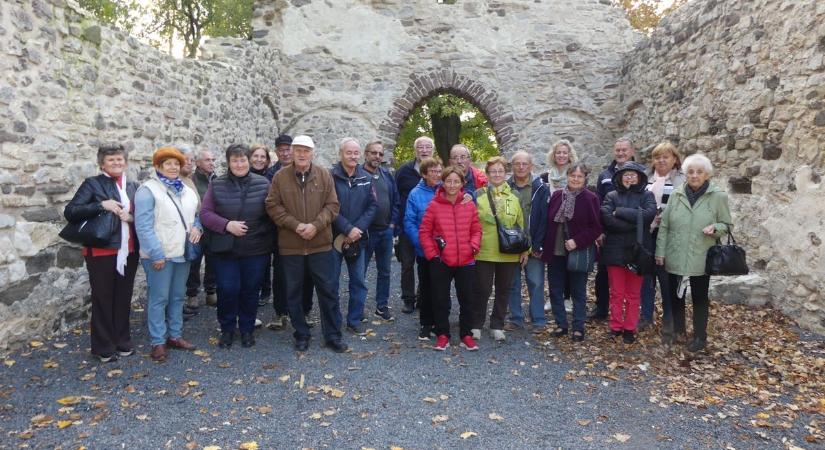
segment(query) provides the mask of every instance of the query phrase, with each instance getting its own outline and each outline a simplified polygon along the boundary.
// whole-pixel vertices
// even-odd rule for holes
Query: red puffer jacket
[[[455,205],[448,201],[443,187],[439,187],[432,202],[428,206],[422,221],[419,231],[420,242],[426,259],[430,260],[439,255],[444,264],[451,267],[460,267],[468,265],[474,262],[474,256],[480,249],[482,232],[477,212],[476,205],[472,202],[462,203],[463,191],[459,192]],[[446,245],[441,250],[436,241],[436,237],[441,237]]]

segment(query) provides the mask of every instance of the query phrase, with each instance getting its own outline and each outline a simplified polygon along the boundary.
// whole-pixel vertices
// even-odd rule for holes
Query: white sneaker
[[[254,327],[257,328],[258,328],[262,327],[263,323],[260,319],[256,318],[255,320]]]
[[[505,334],[503,330],[499,330],[493,329],[491,331],[492,338],[496,341],[504,341],[505,339]]]
[[[481,329],[471,329],[472,336],[474,340],[480,340],[481,338]]]
[[[552,309],[552,305],[550,301],[546,301],[544,305],[544,311],[547,312],[551,311]]]
[[[572,313],[573,311],[573,303],[571,299],[565,299],[564,302],[565,307],[565,311],[568,313]]]

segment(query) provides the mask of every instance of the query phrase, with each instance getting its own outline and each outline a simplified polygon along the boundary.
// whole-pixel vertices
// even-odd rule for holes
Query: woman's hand
[[[129,212],[124,209],[121,209],[120,213],[117,214],[119,218],[122,222],[128,223],[133,222],[134,218],[133,217]]]
[[[197,227],[193,227],[190,231],[189,235],[189,239],[191,243],[196,244],[198,243],[202,236],[202,231],[201,229]]]
[[[238,237],[244,236],[247,232],[248,228],[243,221],[229,221],[226,226],[226,231],[235,236]]]
[[[572,239],[566,240],[564,244],[567,251],[574,251],[577,247],[576,242]]]
[[[663,266],[665,261],[665,258],[663,257],[655,257],[655,259],[656,265],[661,266]]]
[[[600,248],[601,247],[602,247],[604,243],[605,235],[603,232],[595,241],[595,245]]]
[[[152,264],[153,268],[158,271],[162,270],[164,267],[166,262],[165,259],[160,259],[162,260],[154,261]]]
[[[525,267],[528,261],[529,257],[529,256],[528,252],[525,252],[520,255],[520,263],[521,267]]]
[[[101,202],[101,205],[105,210],[110,211],[119,216],[123,210],[123,205],[115,200],[105,200]]]
[[[702,230],[704,234],[708,236],[712,236],[716,231],[715,225],[713,224],[707,226]]]

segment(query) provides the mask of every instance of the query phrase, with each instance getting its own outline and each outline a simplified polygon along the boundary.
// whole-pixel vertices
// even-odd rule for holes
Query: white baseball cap
[[[297,135],[293,140],[291,145],[294,146],[298,145],[299,146],[304,146],[313,149],[316,147],[313,141],[309,136],[305,135]]]

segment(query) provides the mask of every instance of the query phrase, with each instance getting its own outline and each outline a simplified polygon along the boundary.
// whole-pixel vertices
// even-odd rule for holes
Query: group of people
[[[704,270],[705,252],[732,224],[726,194],[710,181],[714,169],[706,156],[695,154],[683,160],[677,148],[667,141],[653,148],[650,168],[635,161],[632,142],[622,138],[613,145],[614,160],[597,178],[595,193],[586,187],[590,169],[579,161],[571,143],[562,139],[548,151],[548,171],[535,176],[532,154],[519,150],[508,160],[493,156],[481,171],[472,164],[470,149],[460,143],[451,148],[447,166],[434,153],[434,140],[424,135],[414,141],[415,158],[392,173],[384,165],[384,146],[379,140],[362,145],[354,137],[340,140],[338,162],[330,169],[314,164],[315,142],[308,136],[279,135],[276,141],[276,164],[265,146],[234,144],[225,149],[226,174],[215,175],[215,156],[206,149],[196,154],[185,146],[161,147],[154,152],[152,174],[139,186],[127,177],[128,152],[120,145],[98,148],[99,175],[86,179],[64,210],[67,221],[74,223],[112,214],[120,224],[105,243],[83,246],[92,293],[91,353],[104,363],[134,353],[129,326],[130,306],[138,263],[142,265],[147,281],[147,318],[152,360],[166,361],[169,349],[193,350],[195,346],[183,338],[183,321],[198,313],[202,264],[205,304],[217,307],[221,348],[230,348],[238,337],[242,347],[254,346],[258,307],[272,302],[275,312],[268,328],[279,331],[291,323],[296,351],[307,351],[314,322],[309,319],[315,293],[324,345],[336,352],[346,352],[342,328],[355,335],[366,335],[366,269],[373,259],[376,265],[375,318],[394,321],[389,304],[392,255],[401,261],[402,313],[419,312],[419,339],[433,342],[435,351],[450,346],[451,283],[456,287],[460,347],[477,351],[492,294],[493,300],[488,326],[493,341],[506,340],[506,332],[526,327],[522,300],[522,278],[526,283],[531,331],[585,340],[587,278],[596,270],[596,307],[590,319],[608,319],[611,333],[629,343],[653,320],[656,282],[660,285],[663,316],[662,339],[667,345],[686,341],[685,290],[689,284],[693,301],[693,337],[686,349],[699,352],[707,343],[709,277]],[[500,234],[514,230],[527,241],[524,252],[503,247]],[[347,311],[342,314],[339,281],[344,264],[349,275]],[[640,252],[655,259],[655,270],[642,271],[636,263]],[[572,318],[569,322],[565,298],[572,299]],[[555,325],[548,326],[545,310],[550,309]],[[550,297],[545,296],[545,274]]]

